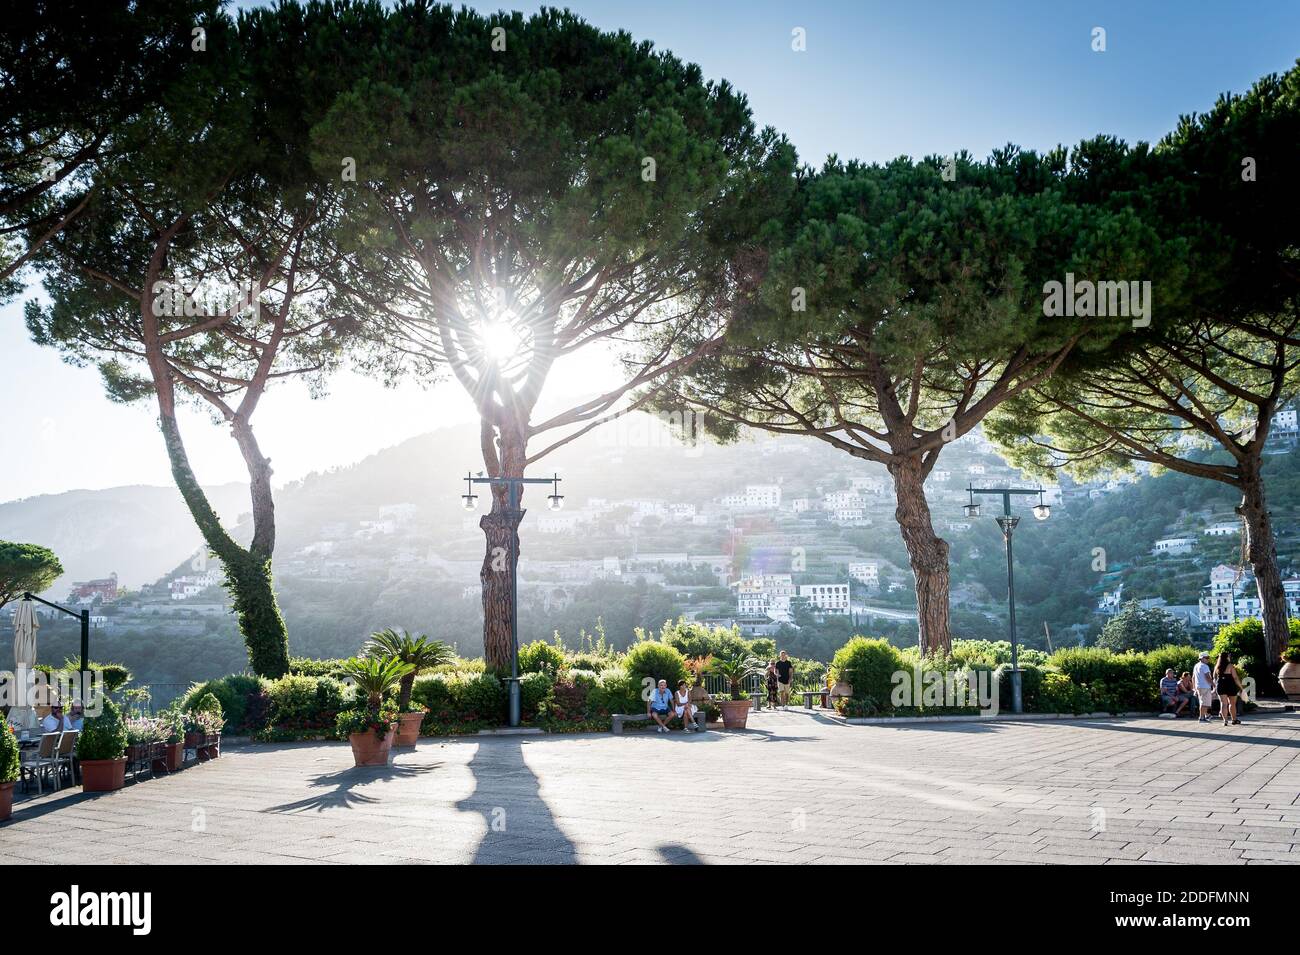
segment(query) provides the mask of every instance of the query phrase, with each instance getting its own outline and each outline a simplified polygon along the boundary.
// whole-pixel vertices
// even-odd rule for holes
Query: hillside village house
[[[781,501],[781,486],[776,484],[750,484],[742,491],[723,496],[721,500],[722,505],[729,509],[776,509],[780,507]]]
[[[1151,553],[1157,556],[1170,556],[1187,554],[1194,550],[1196,542],[1195,538],[1186,537],[1163,538],[1156,541]]]
[[[70,591],[68,602],[75,605],[83,605],[93,603],[97,600],[103,603],[109,603],[117,599],[118,593],[118,577],[115,572],[106,578],[81,582],[74,582]]]
[[[827,615],[838,615],[847,616],[850,612],[849,584],[823,584],[803,585],[799,586],[799,596],[807,600],[811,609]]]
[[[1210,571],[1210,585],[1204,589],[1199,601],[1199,614],[1202,624],[1221,625],[1245,618],[1260,616],[1260,603],[1253,575],[1246,569],[1239,574],[1237,568],[1221,563]],[[1290,616],[1300,616],[1300,576],[1292,575],[1282,581]]]
[[[1206,527],[1202,532],[1204,536],[1222,537],[1239,534],[1241,527],[1239,522],[1219,522]]]
[[[767,574],[747,577],[731,584],[737,595],[738,616],[753,617],[766,616],[778,622],[791,622],[790,602],[797,592],[791,574]]]
[[[869,586],[879,586],[879,561],[859,561],[848,563],[848,573],[851,578]]]

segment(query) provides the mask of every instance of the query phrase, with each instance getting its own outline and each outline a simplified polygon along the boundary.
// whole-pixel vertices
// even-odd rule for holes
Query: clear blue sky
[[[707,76],[727,79],[748,94],[757,119],[786,132],[807,162],[818,163],[829,153],[871,160],[968,150],[978,157],[1007,142],[1042,149],[1106,132],[1131,141],[1159,139],[1185,113],[1205,110],[1223,90],[1243,90],[1262,74],[1288,69],[1300,54],[1299,0],[1226,0],[1222,2],[916,2],[763,2],[759,0],[583,0],[566,5],[602,28],[623,28],[702,66]],[[69,368],[27,341],[18,303],[0,309],[0,404],[10,435],[18,421],[31,421],[34,433],[23,453],[11,436],[0,462],[0,501],[44,492],[130,483],[168,484],[169,474],[149,409],[112,407],[103,399],[94,370]],[[275,462],[278,481],[294,479],[311,470],[349,463],[383,446],[468,416],[469,410],[454,389],[384,391],[369,382],[345,375],[321,409],[291,385],[268,395],[258,414],[263,447]],[[186,425],[193,459],[204,482],[240,481],[245,474],[226,431],[196,414]],[[791,51],[791,30],[806,30],[807,52]],[[1091,50],[1093,27],[1106,29],[1106,52]],[[471,4],[486,11],[519,4]]]

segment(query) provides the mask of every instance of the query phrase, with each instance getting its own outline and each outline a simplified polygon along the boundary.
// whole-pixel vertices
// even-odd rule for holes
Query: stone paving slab
[[[688,734],[494,736],[422,741],[414,751],[400,751],[389,767],[356,769],[347,744],[319,743],[230,746],[219,760],[105,795],[70,790],[17,801],[13,820],[0,826],[0,863],[233,864],[465,863],[954,864],[1300,864],[1300,714],[1270,715],[1234,728],[1143,719],[849,726],[800,711],[752,713],[749,731]]]

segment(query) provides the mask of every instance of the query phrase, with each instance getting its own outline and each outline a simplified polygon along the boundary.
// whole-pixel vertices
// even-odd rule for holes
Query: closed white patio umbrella
[[[24,599],[18,603],[14,616],[14,655],[16,672],[29,671],[35,665],[37,654],[37,632],[39,625],[34,602],[29,599]],[[35,710],[30,706],[14,706],[10,711],[9,720],[12,724],[21,728],[31,728],[37,723]]]

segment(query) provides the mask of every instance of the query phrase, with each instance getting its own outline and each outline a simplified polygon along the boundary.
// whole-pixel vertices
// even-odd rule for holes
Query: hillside
[[[712,618],[735,613],[733,596],[710,570],[664,572],[652,559],[666,554],[717,555],[733,579],[743,572],[795,573],[798,583],[844,582],[849,560],[878,560],[882,581],[901,585],[896,592],[853,589],[858,620],[831,619],[783,637],[795,652],[825,658],[853,629],[885,634],[904,644],[912,639],[910,578],[884,470],[805,439],[762,437],[730,447],[681,445],[652,423],[631,419],[558,450],[535,474],[561,473],[566,509],[582,523],[557,530],[540,491],[527,495],[521,566],[521,639],[547,638],[556,629],[570,640],[602,623],[610,642],[625,646],[636,627],[655,627],[678,612]],[[353,653],[371,629],[403,625],[455,643],[467,655],[479,652],[478,572],[483,547],[477,519],[460,508],[466,470],[477,469],[477,431],[464,426],[417,437],[346,467],[308,476],[279,490],[276,576],[294,653],[325,656]],[[1193,604],[1215,562],[1235,563],[1239,538],[1201,538],[1200,527],[1233,518],[1231,489],[1176,475],[1163,475],[1103,488],[1063,485],[1064,499],[1047,522],[1023,521],[1016,536],[1019,633],[1026,644],[1043,645],[1045,621],[1058,643],[1085,640],[1098,629],[1097,599],[1123,581],[1126,597],[1161,598],[1170,604]],[[174,570],[197,548],[199,538],[173,489],[123,488],[43,496],[0,506],[0,536],[48,544],[77,580],[116,572],[135,587]],[[967,480],[994,486],[1023,480],[976,437],[946,448],[928,492],[936,528],[952,545],[954,633],[997,639],[1005,634],[1005,561],[991,506],[971,523],[961,516]],[[183,682],[243,667],[243,649],[230,616],[220,614],[220,587],[200,598],[219,613],[185,616],[184,601],[164,617],[108,607],[105,631],[95,633],[95,657],[124,659],[145,679]],[[1268,472],[1284,567],[1300,555],[1300,475],[1294,452],[1269,458]],[[839,491],[856,479],[887,486],[870,494],[862,520],[841,526],[815,512],[792,514],[788,501]],[[733,513],[718,500],[748,484],[780,485],[781,510]],[[76,643],[73,628],[53,621],[43,634],[42,658],[58,662]],[[1198,538],[1196,552],[1179,558],[1151,558],[1152,542],[1174,533]],[[227,518],[242,512],[245,490],[231,485],[213,489],[214,500]],[[623,572],[610,577],[600,567],[614,557]],[[1105,567],[1093,569],[1101,549]]]

